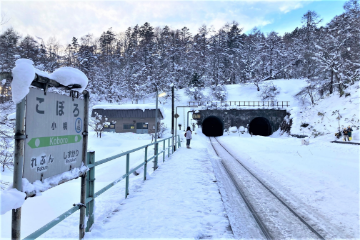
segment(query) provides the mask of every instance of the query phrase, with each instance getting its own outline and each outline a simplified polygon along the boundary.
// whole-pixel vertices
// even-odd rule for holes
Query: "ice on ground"
[[[0,191],[1,207],[1,215],[2,215],[11,210],[14,209],[20,208],[23,204],[26,196],[25,193],[19,191],[16,189],[12,188],[4,191]]]

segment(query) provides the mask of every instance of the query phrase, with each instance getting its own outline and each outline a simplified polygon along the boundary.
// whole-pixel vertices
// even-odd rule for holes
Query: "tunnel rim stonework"
[[[222,120],[217,116],[213,115],[212,115],[205,117],[201,124],[202,126],[202,133],[206,136],[210,137],[211,136],[222,136],[224,131],[224,124]],[[221,134],[210,135],[206,134],[206,129],[204,133],[204,123],[205,123],[210,119],[217,119],[221,126],[221,132],[219,129],[219,133]]]
[[[267,123],[268,128],[268,132],[267,134],[269,135],[260,135],[258,136],[263,136],[267,137],[271,135],[272,133],[273,135],[273,131],[270,120],[267,118],[263,116],[257,116],[253,118],[249,121],[249,125],[248,130],[250,134],[251,130],[250,132],[251,128],[251,123],[256,119],[265,119],[266,124]]]

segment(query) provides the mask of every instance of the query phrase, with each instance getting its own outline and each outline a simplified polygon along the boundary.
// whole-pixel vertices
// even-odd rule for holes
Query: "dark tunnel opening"
[[[222,136],[223,134],[224,125],[222,121],[217,117],[213,116],[208,116],[210,117],[205,118],[203,122],[202,123],[202,130],[203,134],[210,137],[211,136]]]
[[[266,136],[270,136],[272,133],[270,122],[266,118],[262,117],[257,117],[252,120],[249,125],[249,133],[251,133],[254,135]]]

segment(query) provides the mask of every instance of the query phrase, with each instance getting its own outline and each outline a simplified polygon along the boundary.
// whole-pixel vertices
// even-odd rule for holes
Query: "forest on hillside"
[[[117,34],[110,28],[97,37],[90,34],[78,38],[73,37],[70,44],[62,46],[56,38],[51,38],[46,41],[35,36],[23,36],[12,28],[5,29],[0,35],[0,72],[10,72],[18,58],[32,59],[36,68],[44,71],[51,72],[60,67],[69,66],[77,68],[84,72],[89,79],[88,89],[94,101],[121,102],[125,97],[136,102],[154,91],[157,86],[159,90],[168,92],[171,84],[178,88],[185,88],[193,100],[203,100],[202,88],[207,87],[211,88],[213,100],[226,100],[225,84],[252,83],[259,88],[262,81],[273,79],[307,78],[309,85],[298,94],[312,95],[320,97],[325,94],[336,92],[341,96],[347,86],[360,80],[360,3],[356,0],[350,0],[344,3],[344,12],[334,18],[324,26],[320,26],[321,18],[315,11],[307,11],[302,18],[302,25],[282,36],[274,31],[266,34],[255,28],[248,34],[244,33],[239,22],[228,23],[217,31],[203,24],[198,30],[194,37],[186,26],[181,29],[171,29],[168,25],[162,28],[154,27],[147,23],[130,27],[124,32]],[[10,80],[2,82],[2,95],[9,90]]]

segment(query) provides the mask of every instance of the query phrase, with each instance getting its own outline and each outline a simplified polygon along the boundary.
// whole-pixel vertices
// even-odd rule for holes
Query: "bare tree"
[[[10,18],[5,15],[7,14],[3,13],[2,13],[0,17],[0,26],[5,24],[10,21]]]

